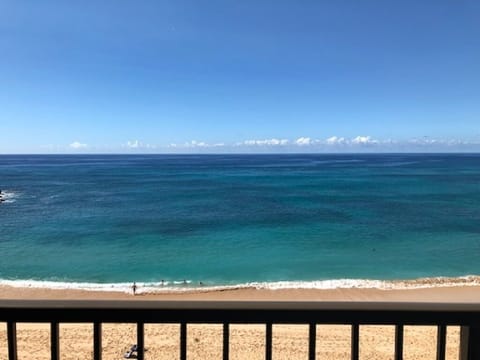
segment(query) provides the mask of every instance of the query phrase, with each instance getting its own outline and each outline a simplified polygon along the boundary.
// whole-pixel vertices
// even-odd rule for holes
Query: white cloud
[[[295,144],[301,146],[307,146],[313,144],[313,142],[310,137],[301,137],[296,140],[295,139]]]
[[[422,138],[415,138],[408,140],[408,143],[413,145],[422,146],[459,146],[474,145],[478,145],[478,142],[458,139],[450,138],[452,139],[440,139],[430,138],[426,136]]]
[[[378,141],[373,139],[369,136],[358,136],[351,140],[352,145],[353,144],[362,145],[366,145],[377,144],[378,142]]]
[[[343,137],[332,136],[332,137],[327,138],[325,141],[327,145],[342,145],[347,143],[348,141]]]
[[[137,140],[133,140],[135,141],[127,141],[126,147],[134,149],[137,148],[141,147],[141,143]]]
[[[189,143],[185,143],[185,146],[188,147],[207,147],[210,146],[206,143],[202,141],[199,141],[193,140]]]
[[[273,139],[255,140],[246,140],[242,143],[239,144],[241,145],[254,146],[283,146],[288,144],[289,140],[285,139],[281,139],[271,138]]]
[[[122,144],[122,147],[130,149],[139,149],[137,150],[144,149],[156,149],[157,147],[156,145],[146,144],[138,140],[133,140],[131,141],[127,141],[127,143],[126,144]]]
[[[70,144],[69,145],[70,148],[77,149],[83,149],[88,147],[88,145],[84,143],[82,143],[78,141],[75,141]]]
[[[417,145],[421,145],[432,144],[436,142],[436,140],[427,138],[428,137],[423,137],[425,138],[415,138],[408,140],[408,143]]]
[[[176,148],[180,149],[185,148],[209,148],[222,147],[226,146],[225,143],[218,143],[210,144],[206,142],[202,141],[192,140],[192,141],[181,144],[172,143],[167,146],[167,147],[172,148]]]

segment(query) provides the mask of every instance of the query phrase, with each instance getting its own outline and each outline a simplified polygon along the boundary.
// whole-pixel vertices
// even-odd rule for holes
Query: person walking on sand
[[[134,297],[136,294],[137,286],[135,281],[132,286],[132,290]]]

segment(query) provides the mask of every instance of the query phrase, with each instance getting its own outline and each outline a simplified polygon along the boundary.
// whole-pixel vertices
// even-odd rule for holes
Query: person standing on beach
[[[134,297],[136,294],[137,286],[135,281],[132,286],[132,290]]]

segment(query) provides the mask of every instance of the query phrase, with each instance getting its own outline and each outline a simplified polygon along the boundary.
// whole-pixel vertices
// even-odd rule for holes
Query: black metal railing
[[[205,301],[110,301],[2,300],[0,304],[0,322],[7,323],[8,360],[17,360],[16,323],[28,322],[50,323],[51,360],[60,360],[59,345],[59,323],[93,323],[93,355],[95,360],[100,360],[102,356],[102,323],[135,323],[137,327],[137,359],[144,359],[144,324],[175,323],[180,324],[179,352],[181,360],[187,359],[187,324],[223,324],[223,359],[229,359],[230,324],[265,324],[265,359],[270,360],[272,356],[272,324],[304,324],[309,326],[308,354],[310,360],[315,359],[316,353],[316,325],[335,324],[351,325],[351,360],[359,359],[359,325],[395,325],[394,359],[399,360],[403,358],[403,333],[405,325],[429,325],[437,327],[437,360],[444,360],[446,351],[446,326],[461,326],[460,339],[459,359],[464,360],[480,359],[480,304],[466,303],[347,302],[262,302]]]

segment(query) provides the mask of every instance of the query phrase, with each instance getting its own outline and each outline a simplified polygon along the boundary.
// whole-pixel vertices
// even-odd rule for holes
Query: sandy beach
[[[472,286],[417,289],[409,290],[347,289],[323,290],[265,290],[245,289],[228,291],[138,295],[113,292],[97,292],[73,290],[60,290],[25,288],[15,288],[4,286],[0,288],[0,299],[56,299],[151,300],[220,300],[229,301],[240,300],[275,301],[386,301],[437,302],[478,302],[480,298],[480,287]],[[307,359],[308,328],[302,325],[273,325],[273,359]],[[222,359],[222,329],[220,325],[188,325],[188,359]],[[147,359],[177,359],[179,355],[179,326],[168,324],[147,324],[145,328]],[[262,359],[264,355],[264,341],[265,327],[261,325],[232,325],[230,350],[232,359]],[[317,330],[317,359],[349,359],[350,349],[350,327],[343,325],[318,325]],[[360,326],[360,355],[362,359],[392,359],[394,344],[394,328],[390,326]],[[88,324],[61,324],[60,333],[61,339],[60,350],[62,359],[92,359],[92,326]],[[49,359],[49,324],[19,324],[17,329],[18,333],[18,351],[20,359]],[[406,326],[405,331],[405,359],[435,359],[436,339],[436,328]],[[122,359],[123,355],[135,341],[135,324],[105,324],[103,334],[103,351],[104,359]],[[447,359],[458,359],[459,327],[449,327],[447,333]],[[5,324],[0,324],[0,359],[6,359],[6,331]]]

